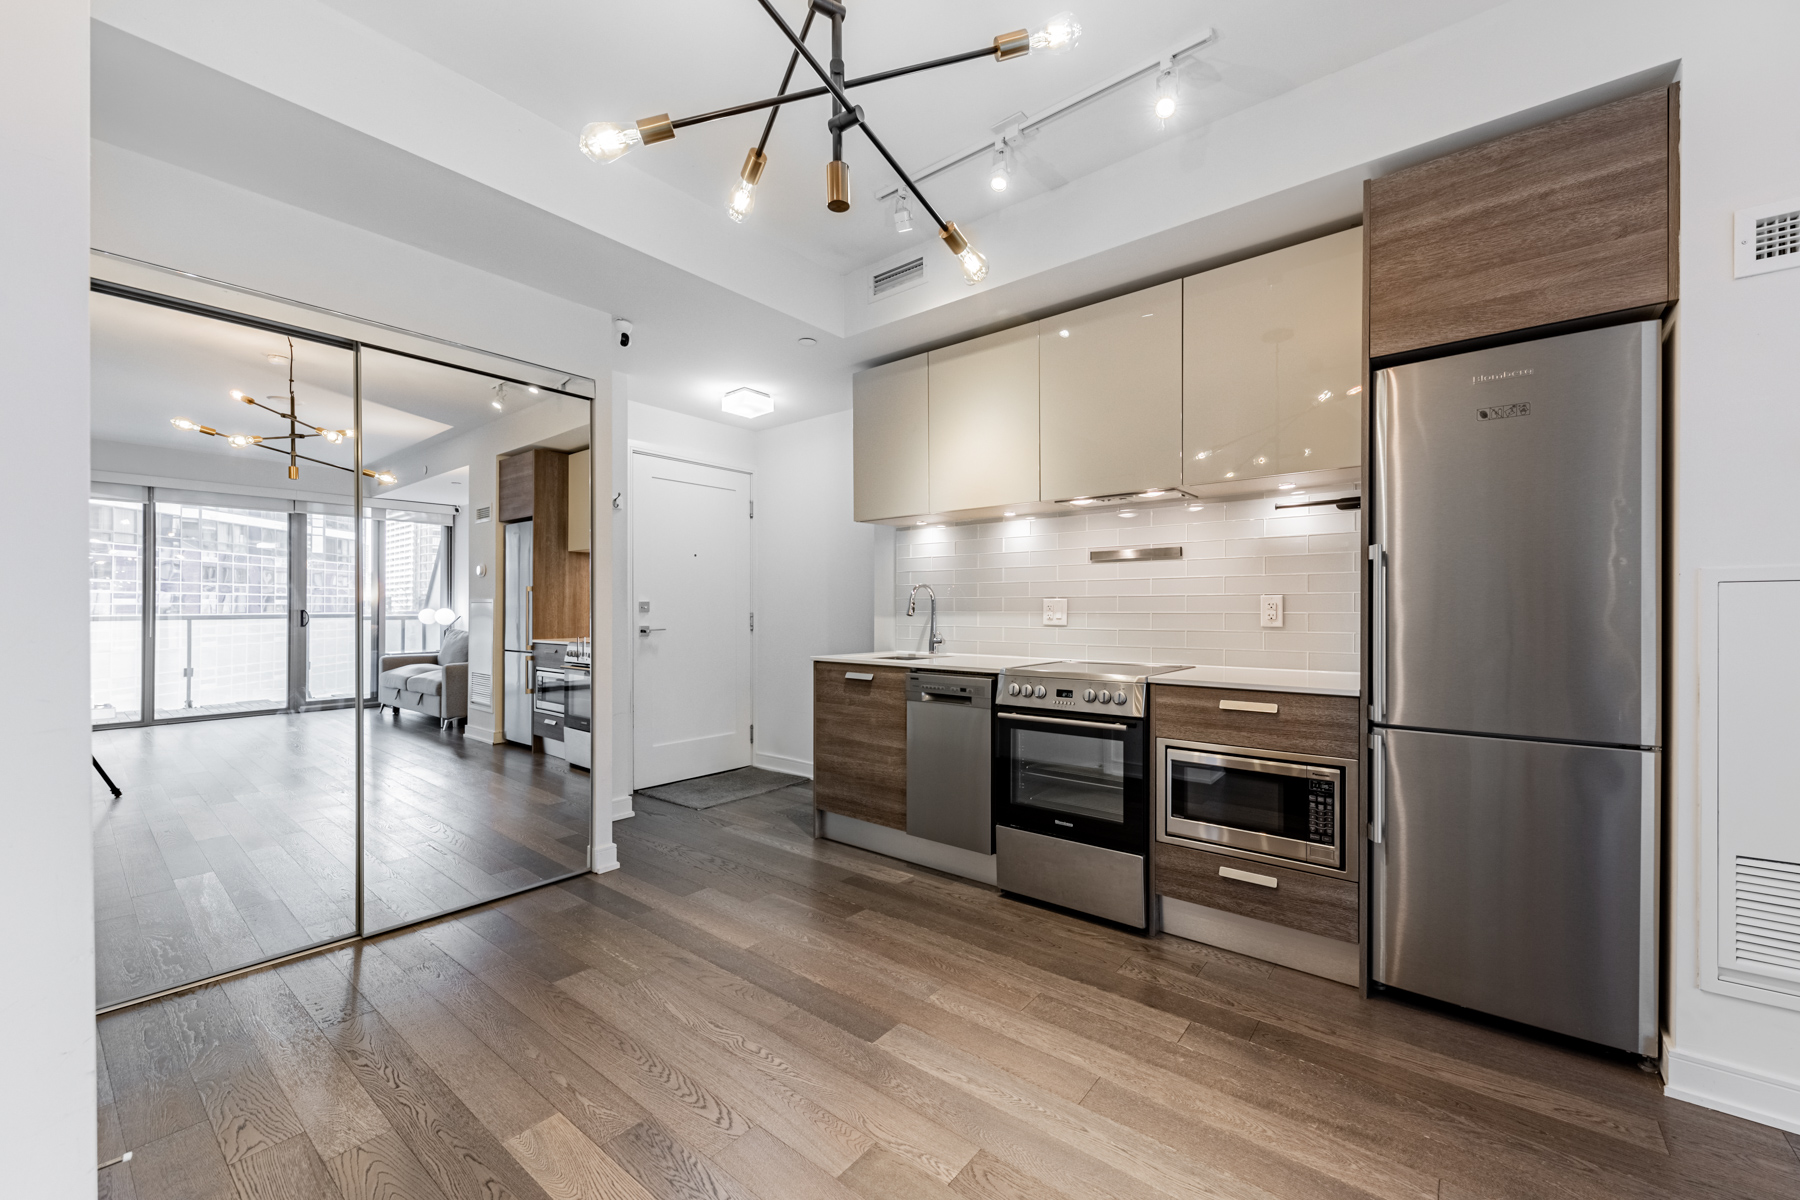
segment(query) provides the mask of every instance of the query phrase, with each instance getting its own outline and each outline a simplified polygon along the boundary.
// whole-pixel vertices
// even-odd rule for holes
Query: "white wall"
[[[8,581],[0,589],[0,630],[4,630],[6,687],[0,688],[0,761],[5,764],[0,820],[11,851],[0,889],[8,981],[0,990],[0,1154],[17,1194],[58,1198],[94,1195],[96,1156],[92,864],[89,829],[88,698],[85,565],[89,379],[86,268],[88,188],[89,26],[85,4],[9,5],[0,44],[0,208],[7,266],[0,273],[0,420],[16,434],[0,441],[0,557]],[[39,438],[23,432],[43,429],[46,410],[54,412],[55,431]]]
[[[812,655],[872,650],[873,569],[877,529],[853,521],[852,413],[846,411],[755,434],[756,516],[754,524],[756,766],[812,775]]]
[[[96,141],[91,144],[94,185],[90,238],[93,247],[589,377],[598,381],[595,495],[611,495],[605,436],[610,432],[611,316],[482,270],[146,156]],[[505,431],[527,445],[581,420],[579,401],[559,401],[520,413],[521,424]],[[459,522],[458,560],[466,569],[477,561],[493,562],[492,548],[483,544],[498,527]],[[594,619],[599,630],[611,625],[609,546],[595,554]],[[594,835],[597,868],[617,860],[610,838],[610,807],[598,801]],[[610,777],[610,729],[596,728],[593,749],[596,780]],[[471,503],[492,486],[491,454],[487,473],[471,472]],[[419,467],[404,455],[395,458],[403,472]],[[612,665],[597,658],[595,671],[604,677]],[[597,640],[596,656],[606,655],[606,641]],[[603,540],[611,532],[602,525],[595,534]],[[491,591],[492,573],[479,583]]]

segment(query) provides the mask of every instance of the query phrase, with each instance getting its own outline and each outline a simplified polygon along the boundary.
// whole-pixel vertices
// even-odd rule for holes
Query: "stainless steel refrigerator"
[[[1660,672],[1660,326],[1650,320],[1394,367],[1376,376],[1371,641],[1373,977],[1379,982],[1523,1023],[1646,1055],[1657,1053]]]
[[[532,585],[533,521],[525,520],[507,524],[504,528],[505,567],[503,731],[507,741],[532,745],[531,646],[532,641],[531,600]]]

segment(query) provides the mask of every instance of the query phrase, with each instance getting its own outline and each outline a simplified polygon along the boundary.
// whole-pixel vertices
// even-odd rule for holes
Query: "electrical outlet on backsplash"
[[[895,539],[896,613],[905,612],[904,596],[915,583],[931,584],[938,597],[938,625],[946,652],[1353,672],[1358,670],[1360,511],[1276,510],[1272,498],[1136,510],[1136,516],[1101,513],[900,530]],[[1182,558],[1089,563],[1093,548],[1181,545]],[[895,619],[895,646],[921,649],[927,628],[922,605],[916,619]],[[1262,596],[1282,595],[1285,621],[1280,629],[1260,627]],[[1067,597],[1068,627],[1042,625],[1044,598]]]

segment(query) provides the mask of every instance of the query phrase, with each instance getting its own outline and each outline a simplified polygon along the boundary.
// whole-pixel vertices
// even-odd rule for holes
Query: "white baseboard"
[[[592,873],[606,873],[620,868],[616,843],[609,842],[605,844],[597,844],[592,847]]]
[[[803,776],[809,779],[813,778],[813,764],[811,760],[804,760],[770,753],[756,752],[753,756],[753,765],[763,769]]]
[[[611,802],[611,820],[618,820],[635,816],[632,794],[628,794],[622,796],[614,797]]]
[[[1360,946],[1165,896],[1160,898],[1164,932],[1353,986],[1360,981]]]
[[[835,813],[826,813],[824,827],[825,838],[990,885],[997,884],[997,871],[994,857],[912,836],[896,829],[862,821]]]
[[[504,739],[496,728],[480,723],[481,713],[471,708],[469,717],[464,729],[464,740],[498,745]],[[491,720],[491,714],[485,715]]]
[[[1793,1133],[1800,1133],[1800,1081],[1780,1078],[1671,1046],[1668,1050],[1666,1096],[1716,1110]]]

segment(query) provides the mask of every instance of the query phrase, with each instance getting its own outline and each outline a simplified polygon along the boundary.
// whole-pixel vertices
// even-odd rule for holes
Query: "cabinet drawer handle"
[[[874,677],[873,673],[846,672],[844,677],[848,680],[865,681],[873,681]]]
[[[1223,877],[1254,884],[1272,889],[1278,887],[1279,881],[1276,877],[1257,874],[1230,867],[1220,866],[1219,875]]]
[[[1218,701],[1218,707],[1222,710],[1275,714],[1279,712],[1279,704],[1270,703],[1243,701],[1226,699]]]

